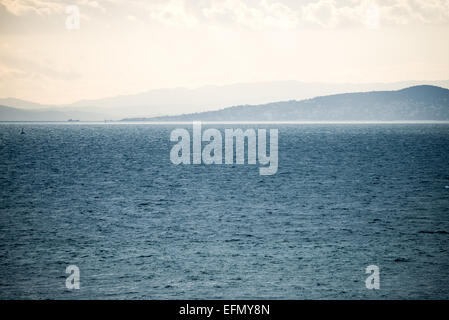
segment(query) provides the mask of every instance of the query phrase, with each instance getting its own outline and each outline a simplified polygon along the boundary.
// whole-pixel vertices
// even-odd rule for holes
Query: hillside
[[[66,121],[69,119],[75,119],[85,121],[85,120],[94,121],[102,121],[105,119],[105,115],[77,111],[73,111],[63,110],[60,111],[48,109],[34,110],[28,110],[16,108],[5,106],[0,105],[0,121]]]
[[[421,85],[394,91],[380,91],[338,94],[297,101],[295,100],[257,105],[246,105],[230,107],[216,111],[162,117],[146,118],[133,118],[123,119],[127,121],[257,121],[391,121],[436,120],[440,121],[449,120],[449,90],[437,86]]]

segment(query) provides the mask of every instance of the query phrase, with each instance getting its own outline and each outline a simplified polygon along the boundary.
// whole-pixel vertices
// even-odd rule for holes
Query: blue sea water
[[[279,171],[273,176],[259,176],[259,165],[173,165],[170,161],[170,132],[177,126],[134,124],[0,124],[0,299],[183,299],[244,299],[261,298],[284,299],[449,299],[449,187],[449,124],[262,125],[258,128],[279,128]],[[368,290],[365,286],[365,267],[376,264],[380,269],[380,290]],[[80,290],[68,290],[65,285],[67,265],[77,265],[80,270]]]

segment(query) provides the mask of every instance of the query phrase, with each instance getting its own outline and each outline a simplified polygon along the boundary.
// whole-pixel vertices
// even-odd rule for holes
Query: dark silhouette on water
[[[24,129],[22,127],[21,134],[25,134]]]

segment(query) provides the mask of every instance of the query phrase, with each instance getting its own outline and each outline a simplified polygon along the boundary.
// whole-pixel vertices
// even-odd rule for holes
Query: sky
[[[303,0],[149,0],[145,1],[129,0],[72,0],[68,1],[46,0],[0,0],[0,97],[13,97],[45,104],[64,104],[83,99],[91,99],[143,92],[152,89],[182,87],[192,88],[208,85],[292,80],[308,82],[347,83],[389,82],[413,80],[449,80],[449,0]]]

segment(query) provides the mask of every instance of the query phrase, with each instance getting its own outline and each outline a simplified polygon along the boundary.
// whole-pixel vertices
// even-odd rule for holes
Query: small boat
[[[23,127],[20,134],[25,134]]]

